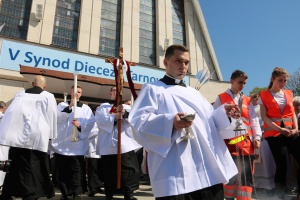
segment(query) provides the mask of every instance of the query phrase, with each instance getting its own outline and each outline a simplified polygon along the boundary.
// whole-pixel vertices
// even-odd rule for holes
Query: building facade
[[[170,44],[184,44],[190,49],[190,64],[189,73],[184,81],[193,88],[199,86],[196,76],[197,72],[204,68],[208,68],[210,72],[210,81],[200,88],[201,93],[212,103],[217,95],[229,87],[229,82],[224,82],[198,0],[80,0],[0,0],[0,26],[4,24],[0,33],[0,99],[8,103],[17,91],[30,87],[31,77],[19,67],[26,66],[35,71],[39,70],[42,75],[46,70],[67,73],[72,73],[77,71],[80,75],[99,78],[98,85],[91,87],[83,88],[83,100],[89,103],[96,103],[101,102],[109,98],[108,93],[109,89],[114,83],[113,65],[105,62],[105,58],[113,58],[119,56],[119,47],[123,47],[123,59],[137,63],[131,69],[132,80],[139,88],[142,84],[156,80],[162,77],[165,73],[163,62],[165,50]],[[54,93],[58,100],[62,100],[64,91],[69,92],[70,83],[66,84],[60,81],[55,76],[48,76],[47,81],[49,86],[48,91]]]

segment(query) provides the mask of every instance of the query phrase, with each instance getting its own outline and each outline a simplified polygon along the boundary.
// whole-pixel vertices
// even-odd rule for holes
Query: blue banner
[[[67,72],[72,73],[76,70],[79,74],[93,76],[102,78],[115,80],[114,79],[113,65],[109,63],[105,63],[104,59],[78,54],[80,53],[72,53],[39,46],[33,45],[25,44],[21,42],[15,42],[7,40],[2,40],[2,45],[0,57],[0,68],[5,69],[19,71],[20,69],[19,65],[22,65],[52,70]],[[163,77],[166,71],[162,70],[150,69],[145,67],[137,66],[132,66],[131,71],[132,79],[134,83],[142,84],[152,82],[157,80]],[[189,85],[189,80],[186,76],[184,80],[187,85]]]

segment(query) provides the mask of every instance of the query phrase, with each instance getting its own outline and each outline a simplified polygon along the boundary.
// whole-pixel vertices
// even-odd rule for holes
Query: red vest
[[[278,104],[269,90],[266,90],[259,93],[260,97],[266,109],[266,113],[267,117],[271,119],[277,126],[280,126],[282,121],[283,123],[285,128],[293,128],[294,123],[293,122],[294,113],[293,100],[293,94],[291,90],[283,90],[287,102],[282,114]],[[265,123],[264,124],[264,138],[271,137],[275,137],[279,135],[281,134],[269,126]]]
[[[249,111],[251,100],[249,97],[245,96],[242,98],[241,118],[246,126],[247,130],[245,133],[247,133],[247,137],[243,140],[234,144],[228,144],[232,141],[236,139],[237,138],[226,139],[224,140],[231,154],[236,155],[247,155],[251,154],[251,156],[254,152],[253,145],[251,141],[249,136],[253,135],[250,124],[250,118]],[[228,103],[229,104],[236,104],[229,93],[224,92],[219,95],[220,100],[222,104]],[[239,150],[239,152],[237,152],[236,147],[237,146]]]

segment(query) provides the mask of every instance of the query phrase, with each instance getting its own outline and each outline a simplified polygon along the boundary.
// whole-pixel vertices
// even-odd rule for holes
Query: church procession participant
[[[97,154],[101,156],[103,168],[103,174],[106,200],[111,200],[116,192],[117,184],[117,149],[118,137],[117,120],[122,118],[121,141],[121,184],[125,200],[136,200],[132,193],[139,188],[139,178],[140,176],[138,162],[135,151],[141,147],[133,138],[132,131],[128,122],[127,121],[128,113],[130,112],[131,106],[125,104],[117,106],[117,113],[110,113],[113,105],[113,101],[112,104],[108,103],[102,103],[96,111],[96,120],[99,130],[97,152]],[[110,91],[111,100],[115,100],[116,96],[116,87],[112,87]]]
[[[88,137],[89,139],[89,148],[88,153],[86,156],[87,168],[88,182],[89,192],[88,196],[91,197],[95,196],[96,193],[103,193],[103,190],[100,188],[104,186],[103,181],[102,165],[102,161],[101,156],[97,155],[96,152],[97,145],[98,139],[98,134],[99,130],[97,126],[96,121],[95,124]],[[96,106],[93,106],[92,110],[95,115],[96,110]]]
[[[276,166],[275,178],[276,194],[279,199],[285,199],[286,182],[287,164],[286,159],[287,151],[293,155],[299,166],[300,162],[300,138],[298,134],[298,124],[293,105],[293,95],[292,91],[284,89],[288,79],[288,72],[282,68],[276,67],[273,71],[271,77],[270,84],[267,90],[260,92],[260,98],[258,102],[260,104],[262,121],[264,121],[264,138],[267,140],[273,156]],[[300,181],[300,175],[298,172],[297,177],[297,183],[299,189]],[[299,190],[297,199],[300,199]]]
[[[50,198],[55,195],[52,183],[49,174],[49,163],[47,152],[48,151],[49,139],[54,139],[57,135],[57,107],[54,95],[44,90],[46,86],[46,79],[42,76],[36,76],[34,80],[33,87],[17,93],[9,107],[6,111],[0,125],[0,144],[3,145],[10,146],[10,159],[12,160],[10,168],[5,178],[2,191],[1,200],[6,200],[11,199],[11,196],[23,198],[25,200],[37,199],[41,197],[46,197]]]
[[[84,157],[88,151],[88,137],[93,127],[95,122],[94,116],[90,107],[80,101],[74,102],[81,97],[83,89],[78,85],[76,94],[74,94],[74,85],[71,89],[71,101],[67,102],[62,102],[58,104],[58,134],[56,139],[52,140],[51,144],[52,148],[51,149],[55,152],[56,172],[57,183],[62,194],[62,199],[68,199],[68,195],[72,195],[74,199],[81,199],[80,195],[86,191],[86,185],[85,162]],[[74,141],[74,125],[76,128],[76,136],[78,141]],[[76,112],[76,119],[74,119],[74,107],[77,103]]]
[[[188,68],[190,58],[189,51],[186,47],[179,45],[171,45],[166,51],[164,62],[166,69],[166,75],[158,81],[150,83],[144,85],[137,99],[134,103],[128,119],[134,129],[134,137],[148,151],[148,166],[152,189],[154,195],[157,200],[224,200],[223,186],[229,179],[237,173],[237,169],[222,138],[217,128],[223,131],[226,128],[235,128],[230,123],[227,116],[237,116],[239,111],[238,106],[227,104],[214,111],[210,103],[196,90],[184,84],[182,80],[186,75]],[[180,119],[187,114],[196,114],[194,121],[187,121]],[[189,129],[194,138],[184,140],[182,138]]]
[[[246,128],[245,135],[234,137],[229,139],[225,139],[225,143],[229,150],[237,167],[241,169],[238,175],[232,177],[228,183],[224,185],[224,195],[226,199],[233,199],[235,198],[240,199],[251,200],[252,192],[253,165],[254,155],[254,148],[259,148],[262,134],[259,122],[259,118],[257,116],[250,97],[244,95],[242,91],[247,81],[248,77],[244,72],[239,70],[235,70],[232,74],[230,80],[231,88],[220,94],[217,98],[213,106],[216,110],[220,106],[226,103],[230,103],[238,105],[241,111],[241,118]],[[241,178],[241,183],[239,183],[239,178]]]
[[[0,161],[4,161],[8,160],[8,156],[9,148],[8,146],[4,146],[0,145]],[[4,116],[4,115],[6,108],[6,103],[2,101],[0,101],[0,124],[1,122],[1,121]],[[4,178],[5,178],[6,172],[2,171],[0,171],[0,188],[3,184]]]

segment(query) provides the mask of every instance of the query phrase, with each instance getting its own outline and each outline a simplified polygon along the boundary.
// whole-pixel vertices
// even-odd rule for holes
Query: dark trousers
[[[30,199],[34,199],[42,197],[52,197],[55,195],[54,190],[49,174],[49,161],[47,153],[36,150],[27,149],[14,147],[10,147],[9,156],[12,161],[9,171],[6,175],[3,186],[1,198],[0,199],[3,200],[10,199],[10,196],[21,197],[25,200]]]
[[[199,190],[185,194],[170,196],[154,198],[157,200],[224,200],[224,197],[223,184],[218,184],[210,187],[209,187]]]
[[[140,176],[138,162],[136,154],[133,150],[129,152],[121,154],[121,185],[123,189],[124,195],[124,196],[128,196],[132,195],[133,191],[139,188],[139,178]],[[111,197],[115,194],[117,186],[117,155],[104,155],[100,158],[102,159],[103,169],[103,174],[105,190],[105,195],[109,197]]]
[[[57,182],[60,190],[63,196],[74,195],[79,195],[85,192],[86,192],[86,185],[85,165],[84,156],[67,156],[59,154],[54,154],[56,163],[56,174],[55,172]]]
[[[300,164],[300,136],[296,135],[292,137],[286,137],[282,135],[277,136],[279,137],[267,137],[266,140],[267,140],[273,156],[276,166],[275,178],[275,182],[276,190],[279,192],[284,192],[286,185],[286,178],[287,166],[286,159],[287,161],[286,154],[287,156],[286,151],[287,151],[292,155],[293,155],[299,166]],[[297,178],[297,183],[299,189],[300,187],[300,175],[298,171]]]
[[[89,191],[91,191],[96,190],[100,188],[104,185],[103,182],[102,162],[102,159],[100,158],[87,158],[88,176],[88,183]]]

